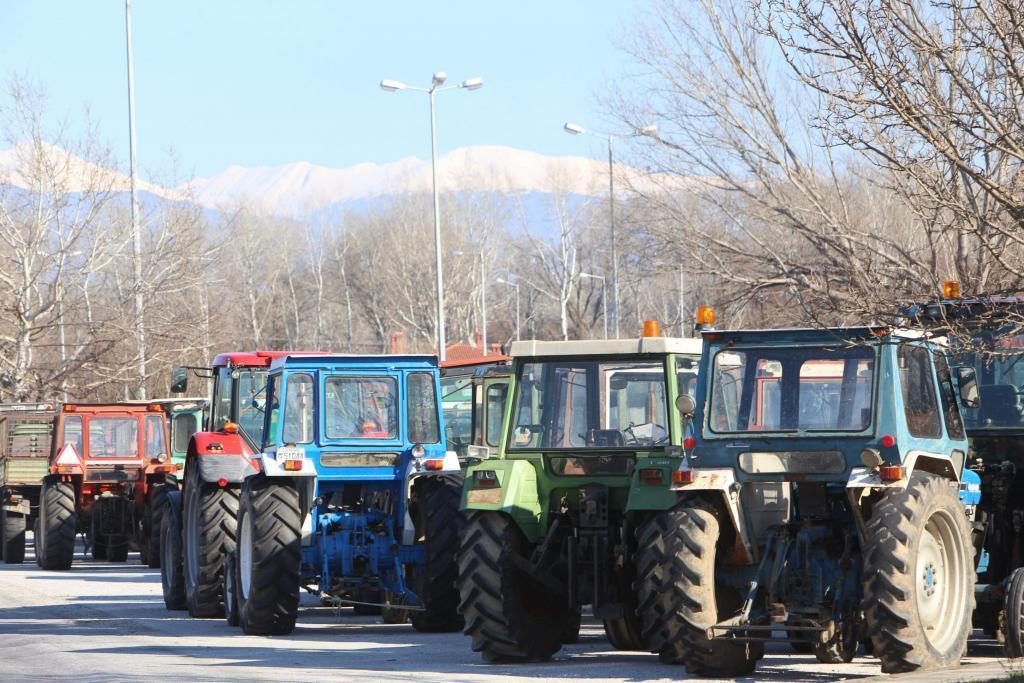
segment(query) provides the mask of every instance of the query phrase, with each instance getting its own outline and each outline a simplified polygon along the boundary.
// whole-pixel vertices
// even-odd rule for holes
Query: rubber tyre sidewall
[[[26,541],[26,516],[22,513],[4,510],[0,510],[0,530],[2,530],[2,547],[0,547],[4,563],[9,564],[20,564],[24,562]]]

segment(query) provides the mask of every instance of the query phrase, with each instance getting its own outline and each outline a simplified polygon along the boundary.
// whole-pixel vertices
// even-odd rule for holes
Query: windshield
[[[871,424],[875,351],[869,347],[818,348],[776,348],[733,350],[718,350],[714,357],[714,370],[712,374],[709,426],[713,432],[724,433],[774,431],[862,431]]]
[[[266,396],[265,392],[267,376],[267,370],[250,370],[241,372],[237,380],[238,394],[238,416],[237,421],[240,426],[257,444],[262,442]]]
[[[331,439],[393,439],[397,437],[397,402],[398,390],[397,381],[392,377],[330,376],[325,383],[326,419],[326,438]]]
[[[978,336],[972,341],[979,352],[960,355],[953,363],[957,365],[975,366],[980,395],[980,405],[976,408],[963,408],[967,429],[972,430],[1024,429],[1024,407],[1021,402],[1024,391],[1024,334],[994,336],[988,334]]]
[[[139,438],[138,432],[139,420],[133,417],[90,417],[88,421],[88,457],[92,458],[101,457],[125,457],[138,458]],[[159,429],[161,444],[163,431]]]
[[[440,379],[441,386],[442,408],[444,417],[446,438],[448,448],[457,452],[460,456],[464,456],[468,447],[472,442],[473,387],[472,378],[464,376],[447,376]]]
[[[619,360],[592,361],[558,359],[523,363],[520,368],[517,398],[508,443],[510,449],[564,449],[634,447],[651,447],[665,444],[668,439],[664,365],[659,362]]]

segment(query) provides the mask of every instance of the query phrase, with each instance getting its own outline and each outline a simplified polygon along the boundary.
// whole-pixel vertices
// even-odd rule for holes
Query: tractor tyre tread
[[[194,523],[198,525],[196,532],[197,575],[194,586],[185,579],[187,607],[192,618],[223,618],[222,585],[225,555],[235,549],[237,520],[239,501],[239,486],[222,487],[196,479],[186,484],[199,487],[191,496],[183,494],[183,501],[186,506],[192,499],[196,500],[195,521],[186,509],[182,520],[184,524]],[[187,547],[183,536],[183,557]],[[190,530],[183,526],[184,534],[188,534]]]
[[[889,489],[875,505],[866,525],[866,550],[863,562],[864,589],[862,606],[865,617],[867,633],[873,643],[875,656],[879,657],[882,672],[887,674],[909,672],[921,669],[953,666],[958,664],[966,649],[975,602],[974,589],[975,575],[968,523],[956,493],[947,480],[931,474],[914,473],[905,489]],[[961,636],[943,652],[936,651],[927,640],[918,610],[916,594],[916,542],[924,531],[932,510],[936,511],[944,504],[962,533],[965,558],[964,566],[958,569],[966,574],[967,587],[963,608]]]
[[[161,556],[160,565],[162,590],[165,607],[169,610],[178,611],[187,609],[184,579],[181,495],[177,490],[169,492],[164,501],[165,507],[161,515],[160,540],[160,550]]]
[[[412,625],[418,632],[458,632],[464,627],[464,621],[458,611],[459,593],[456,583],[458,572],[457,558],[460,534],[464,525],[465,517],[460,508],[462,485],[456,477],[438,477],[422,481],[424,514],[425,548],[426,561],[417,580],[417,592],[426,611],[410,613]]]
[[[657,653],[662,662],[685,665],[689,672],[704,676],[735,677],[748,675],[754,671],[761,652],[756,643],[734,642],[706,638],[706,629],[719,621],[715,583],[720,526],[715,508],[703,501],[682,501],[674,508],[657,514],[638,529],[637,576],[638,611],[643,625],[642,637],[650,650]]]
[[[247,524],[247,517],[252,516],[251,574],[249,578],[249,595],[243,595],[242,556],[244,548],[235,553],[239,563],[239,622],[245,634],[252,635],[287,635],[294,630],[298,612],[301,571],[301,515],[299,492],[290,480],[276,481],[263,475],[256,475],[247,479],[243,485],[240,504],[239,524]]]
[[[45,570],[69,570],[73,559],[75,538],[77,531],[77,520],[75,494],[73,485],[51,476],[44,479],[40,495],[40,526],[42,534],[42,544],[37,537],[36,543],[40,566]]]
[[[145,550],[145,562],[149,568],[159,569],[161,560],[160,551],[160,540],[161,518],[163,514],[168,494],[171,488],[167,483],[159,483],[152,486],[146,503],[148,523],[143,541]]]
[[[1004,617],[1002,621],[1002,633],[1006,651],[1006,656],[1011,659],[1024,658],[1024,566],[1014,570],[1009,577],[1004,602]]]
[[[520,532],[511,518],[499,512],[475,511],[468,516],[460,541],[458,582],[461,600],[459,608],[465,619],[464,633],[472,639],[472,650],[480,652],[486,662],[545,661],[561,649],[563,636],[569,615],[568,608],[543,616],[530,614],[523,604],[523,591],[529,587],[513,559],[519,553],[523,543]],[[540,593],[533,604],[565,605],[565,596],[546,596]]]
[[[21,513],[4,510],[2,514],[2,546],[1,550],[5,564],[19,564],[24,563],[26,539],[26,516]]]

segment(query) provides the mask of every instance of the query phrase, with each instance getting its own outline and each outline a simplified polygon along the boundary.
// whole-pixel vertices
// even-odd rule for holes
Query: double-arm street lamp
[[[606,278],[601,275],[592,274],[584,272],[580,272],[580,277],[601,280],[603,310],[604,338],[608,340],[608,319],[607,290],[607,285]]]
[[[615,338],[619,338],[618,263],[615,223],[614,198],[614,176],[613,143],[617,139],[639,136],[651,136],[656,134],[658,128],[653,125],[644,126],[630,133],[622,134],[605,133],[588,130],[577,124],[568,122],[563,125],[566,132],[573,135],[589,135],[607,140],[609,180],[609,213],[611,244],[611,264],[613,329]]]
[[[440,361],[445,361],[445,321],[442,266],[442,258],[439,201],[439,190],[437,180],[437,133],[435,107],[435,95],[439,92],[455,89],[477,90],[483,86],[483,80],[478,77],[465,80],[456,85],[442,87],[448,78],[445,72],[438,72],[433,75],[431,86],[427,88],[414,87],[396,80],[381,80],[380,89],[390,92],[408,90],[429,94],[431,135],[431,160],[433,195],[433,206],[436,271],[436,316],[438,355]]]

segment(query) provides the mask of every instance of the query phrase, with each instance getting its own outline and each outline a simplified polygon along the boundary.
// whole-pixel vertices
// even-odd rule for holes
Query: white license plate
[[[280,461],[301,460],[305,458],[305,453],[303,448],[295,447],[282,447],[277,450],[276,456],[276,460]]]

